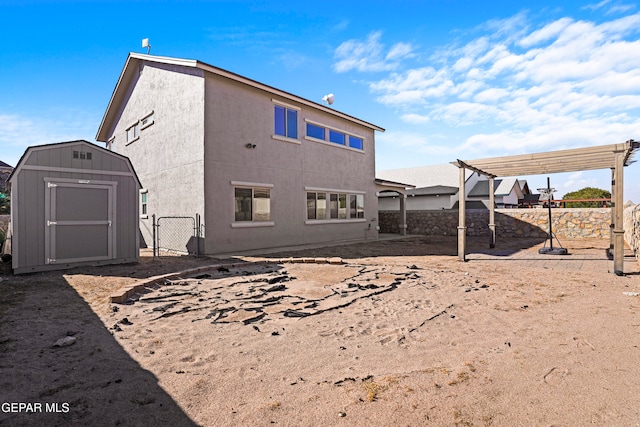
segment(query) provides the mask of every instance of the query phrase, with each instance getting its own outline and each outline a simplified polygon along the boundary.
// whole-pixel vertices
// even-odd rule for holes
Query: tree
[[[9,215],[10,213],[10,200],[9,196],[5,193],[0,193],[0,215]]]
[[[573,192],[568,193],[564,195],[563,199],[566,200],[589,199],[601,199],[603,198],[610,199],[612,194],[608,191],[596,188],[591,187],[587,187],[580,190]],[[565,203],[567,208],[598,207],[602,206],[602,202],[574,202],[570,203]]]

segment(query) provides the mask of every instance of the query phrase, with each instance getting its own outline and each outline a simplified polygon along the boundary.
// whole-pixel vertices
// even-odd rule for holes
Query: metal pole
[[[550,249],[553,250],[553,242],[552,221],[552,215],[551,206],[552,194],[554,194],[550,192],[549,194],[548,205],[548,211],[549,227],[549,231]],[[551,190],[550,183],[550,179],[551,178],[547,177],[547,187],[550,191]]]
[[[466,168],[459,166],[459,224],[457,229],[458,233],[458,257],[459,261],[466,261],[466,220],[465,216],[466,212],[466,197],[465,188]]]
[[[495,193],[494,184],[495,182],[494,177],[489,177],[489,219],[490,241],[490,248],[494,248],[496,241],[495,213]]]
[[[196,240],[196,257],[199,257],[200,253],[199,247],[200,245],[200,223],[201,219],[200,218],[200,214],[196,214],[196,219],[195,228],[194,232]]]
[[[156,252],[157,248],[156,241],[156,215],[152,213],[152,230],[153,250],[153,257],[155,260],[156,256]]]

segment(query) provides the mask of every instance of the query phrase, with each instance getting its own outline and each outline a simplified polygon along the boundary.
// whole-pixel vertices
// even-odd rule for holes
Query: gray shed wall
[[[134,173],[126,160],[89,143],[69,143],[29,148],[11,180],[12,192],[12,209],[11,213],[13,269],[15,273],[22,273],[65,268],[86,263],[47,264],[45,258],[46,211],[45,196],[47,183],[44,179],[57,179],[87,182],[106,181],[117,183],[114,218],[115,236],[113,259],[90,263],[95,264],[134,262],[138,261],[138,199],[139,185]],[[73,150],[92,152],[92,161],[73,159]]]

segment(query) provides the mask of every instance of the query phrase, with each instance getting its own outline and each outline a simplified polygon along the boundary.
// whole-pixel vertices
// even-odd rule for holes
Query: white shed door
[[[69,182],[49,181],[46,185],[46,203],[48,207],[45,238],[46,264],[55,264],[72,262],[95,261],[115,258],[114,250],[115,236],[113,222],[113,215],[115,211],[115,185],[107,184],[84,183],[80,181]]]

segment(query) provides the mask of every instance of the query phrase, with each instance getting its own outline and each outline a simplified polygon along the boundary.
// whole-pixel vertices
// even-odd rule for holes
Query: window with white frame
[[[298,139],[298,110],[292,107],[276,104],[274,107],[274,135],[292,139]]]
[[[139,138],[139,133],[140,129],[139,122],[137,122],[137,123],[133,125],[126,130],[126,142],[129,143]]]
[[[324,191],[306,191],[307,207],[307,220],[339,220],[364,219],[364,194],[354,194]]]
[[[323,140],[325,139],[325,128],[315,124],[311,123],[307,123],[306,126],[306,135],[309,137],[318,139]]]
[[[145,189],[140,191],[140,214],[142,218],[147,218],[148,216],[148,191]]]
[[[344,131],[326,126],[306,119],[306,131],[305,138],[312,140],[318,140],[335,144],[357,150],[362,151],[364,150],[364,138],[360,136],[354,135]]]
[[[234,187],[235,222],[242,222],[246,221],[250,222],[267,222],[271,220],[270,197],[270,188],[250,187]]]
[[[154,124],[154,113],[152,110],[152,112],[144,117],[140,120],[140,128],[141,130],[146,128]]]

